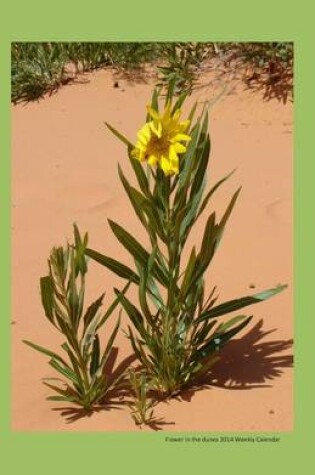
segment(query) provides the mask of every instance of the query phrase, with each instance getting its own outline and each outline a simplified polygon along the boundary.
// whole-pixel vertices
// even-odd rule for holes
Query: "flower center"
[[[152,136],[148,145],[148,155],[154,154],[160,155],[164,155],[164,156],[168,154],[169,148],[170,143],[167,135],[163,135],[161,138],[155,137],[157,136]]]

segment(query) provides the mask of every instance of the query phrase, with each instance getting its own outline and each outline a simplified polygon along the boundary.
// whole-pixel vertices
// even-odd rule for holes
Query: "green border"
[[[315,105],[313,56],[312,13],[308,7],[309,1],[290,2],[268,0],[258,3],[251,1],[212,3],[200,0],[194,1],[190,8],[188,2],[163,0],[150,2],[144,0],[133,2],[108,2],[92,0],[85,4],[74,2],[28,0],[10,4],[2,18],[0,49],[1,105],[1,124],[2,138],[0,142],[1,160],[0,184],[1,238],[1,271],[0,300],[3,309],[0,321],[1,349],[0,367],[1,373],[0,412],[0,446],[5,473],[19,474],[84,473],[94,470],[136,473],[192,473],[199,469],[224,474],[231,470],[246,473],[264,473],[268,470],[290,473],[300,470],[311,461],[311,448],[314,443],[313,427],[315,410],[313,401],[315,389],[313,361],[315,326],[312,289],[314,279],[309,263],[314,262],[315,222],[312,210],[315,199],[315,188],[312,183],[315,175],[312,144]],[[10,177],[10,115],[9,111],[10,75],[10,42],[16,40],[54,40],[62,40],[214,40],[219,41],[286,40],[295,42],[295,261],[295,341],[296,367],[295,390],[295,430],[291,433],[281,434],[280,444],[172,444],[164,442],[165,433],[144,434],[82,433],[11,433],[9,427],[10,408],[9,389],[9,365],[10,263],[9,251],[10,247],[9,189]]]

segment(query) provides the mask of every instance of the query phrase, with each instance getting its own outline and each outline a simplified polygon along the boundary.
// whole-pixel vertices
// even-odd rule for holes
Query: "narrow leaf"
[[[118,131],[112,126],[109,123],[105,122],[104,122],[105,124],[112,133],[120,140],[126,145],[129,147],[130,147],[134,148],[133,144],[122,134]]]
[[[137,159],[132,156],[133,147],[129,147],[128,149],[128,153],[129,159],[137,179],[138,183],[143,194],[149,198],[153,197],[152,196],[150,191],[148,179],[145,173],[141,164]]]
[[[52,280],[50,276],[46,276],[41,278],[40,279],[41,300],[44,308],[45,314],[49,321],[53,323],[54,319],[53,309],[54,307],[54,289]]]
[[[92,353],[90,367],[90,373],[91,377],[93,377],[97,371],[99,367],[100,361],[100,342],[98,334],[96,334],[94,339]]]
[[[137,216],[146,229],[147,229],[147,224],[144,213],[143,214],[143,209],[142,205],[145,198],[143,195],[130,185],[128,181],[124,175],[120,166],[118,164],[118,171],[120,179],[128,196],[131,203]]]
[[[224,228],[228,219],[229,219],[231,213],[237,200],[239,194],[241,190],[241,187],[239,187],[237,191],[234,194],[229,205],[220,222],[220,228]]]
[[[108,220],[109,223],[112,230],[119,241],[140,264],[146,266],[150,256],[149,254],[137,240],[130,234],[119,225],[112,220]],[[168,279],[166,274],[160,267],[156,261],[152,269],[152,273],[162,285],[167,286],[168,284]]]
[[[102,306],[103,299],[105,294],[103,293],[100,297],[91,304],[86,311],[84,317],[84,325],[83,334],[84,334],[91,321],[93,320],[101,306]]]
[[[202,313],[199,318],[195,320],[195,323],[211,318],[215,318],[226,314],[240,309],[250,305],[258,303],[271,297],[277,294],[287,288],[287,285],[280,285],[274,288],[264,291],[254,295],[232,300],[224,303],[212,308],[208,311]]]
[[[79,382],[77,377],[75,373],[68,367],[63,367],[59,365],[55,359],[53,359],[49,361],[49,364],[60,373],[77,385],[79,385]]]
[[[236,171],[234,170],[217,182],[209,191],[205,197],[202,203],[198,212],[197,218],[201,215],[204,209],[206,208],[209,201],[212,196],[219,187]]]
[[[198,360],[208,357],[211,353],[219,349],[229,340],[244,328],[251,320],[253,316],[250,316],[243,320],[240,324],[228,331],[224,333],[214,333],[210,341],[203,346],[197,351],[196,356]]]
[[[24,343],[34,349],[46,355],[59,361],[66,366],[67,366],[67,364],[64,360],[64,359],[54,352],[47,349],[43,347],[26,340],[23,340],[23,344]]]
[[[87,256],[91,257],[95,261],[106,267],[120,277],[131,281],[138,284],[139,282],[139,276],[127,266],[112,258],[104,255],[92,249],[87,248],[85,252]]]
[[[108,340],[106,347],[104,351],[100,365],[101,368],[103,368],[110,354],[120,326],[120,315],[109,339]]]

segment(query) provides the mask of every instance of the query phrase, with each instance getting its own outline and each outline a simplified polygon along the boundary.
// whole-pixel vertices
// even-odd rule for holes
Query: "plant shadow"
[[[276,100],[284,104],[286,104],[288,101],[293,102],[293,81],[292,74],[289,70],[281,73],[280,72],[266,75],[267,74],[253,74],[250,78],[245,79],[245,83],[249,89],[255,92],[261,92],[263,95],[263,100],[266,101]]]
[[[153,418],[151,421],[146,424],[147,427],[155,431],[162,431],[164,426],[175,425],[175,422],[168,422],[163,418]]]
[[[220,352],[220,358],[208,372],[197,380],[188,388],[173,396],[172,399],[190,402],[197,391],[217,387],[229,390],[247,390],[272,387],[271,381],[281,376],[283,369],[293,367],[293,354],[280,354],[292,348],[293,340],[271,340],[263,341],[265,337],[275,332],[277,329],[263,330],[263,321],[262,319],[240,339],[230,340]],[[57,411],[65,418],[67,423],[72,423],[84,417],[91,417],[93,414],[114,409],[120,410],[127,405],[133,394],[128,381],[126,371],[136,360],[134,353],[122,360],[115,369],[118,353],[118,347],[113,347],[105,367],[104,371],[108,379],[109,386],[119,377],[121,377],[119,384],[109,389],[103,399],[91,410],[75,407],[52,408]],[[163,426],[174,425],[174,422],[168,422],[161,418],[153,417],[145,426],[155,431],[163,430]],[[165,399],[152,394],[157,404]]]
[[[196,392],[205,388],[218,387],[230,390],[248,390],[256,388],[265,388],[273,386],[269,383],[276,378],[280,377],[283,372],[283,368],[289,368],[293,367],[293,354],[282,355],[281,353],[292,348],[293,340],[275,340],[261,341],[268,335],[276,331],[276,329],[264,331],[262,318],[250,331],[241,338],[229,341],[220,352],[220,358],[208,372],[197,380],[192,387],[179,393],[176,397],[181,400],[190,401],[193,396]]]
[[[126,371],[136,360],[134,353],[122,360],[116,368],[115,367],[119,351],[117,347],[113,347],[104,368],[104,374],[106,375],[110,389],[109,389],[104,397],[92,409],[88,410],[81,407],[55,407],[51,410],[61,413],[59,414],[64,417],[67,424],[73,423],[83,418],[90,417],[97,413],[110,411],[111,409],[120,410],[125,407],[128,407],[129,402],[133,395],[128,379]],[[163,430],[164,426],[172,425],[176,422],[167,422],[162,418],[152,417],[145,426],[155,431]],[[112,383],[118,378],[121,378],[118,385],[111,388]],[[139,426],[140,430],[143,427]]]

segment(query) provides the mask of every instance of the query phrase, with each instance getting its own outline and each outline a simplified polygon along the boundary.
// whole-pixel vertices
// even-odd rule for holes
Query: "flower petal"
[[[188,135],[181,133],[179,133],[175,135],[172,140],[175,141],[190,141],[191,139],[192,138]]]
[[[187,129],[190,124],[190,120],[186,120],[182,122],[179,125],[181,131],[183,132]]]
[[[161,122],[156,122],[152,121],[149,123],[152,131],[158,138],[161,138],[162,134],[162,126]]]
[[[178,164],[178,157],[174,146],[170,146],[169,153],[169,160],[171,163],[172,164]]]
[[[157,156],[152,154],[148,159],[148,162],[150,166],[154,166],[158,163],[158,159],[159,160]]]
[[[179,165],[178,163],[176,164],[172,164],[172,173],[177,174],[175,175],[179,174]]]
[[[151,106],[147,106],[149,117],[137,134],[138,138],[136,145],[136,149],[133,155],[140,161],[146,160],[150,166],[154,166],[158,164],[166,175],[179,174],[179,154],[186,152],[186,143],[192,139],[189,135],[184,133],[190,122],[189,120],[179,122],[181,113],[181,109],[177,109],[172,115],[172,107],[170,101],[166,105],[163,112],[161,114]]]
[[[165,175],[167,175],[171,174],[172,170],[172,168],[169,160],[164,156],[162,156],[159,163],[161,168],[163,171]]]
[[[187,149],[184,145],[178,142],[177,142],[173,145],[175,150],[178,153],[185,153]]]
[[[139,140],[146,145],[149,140],[150,140],[151,136],[151,132],[150,127],[148,123],[146,123],[140,130],[137,135]]]

